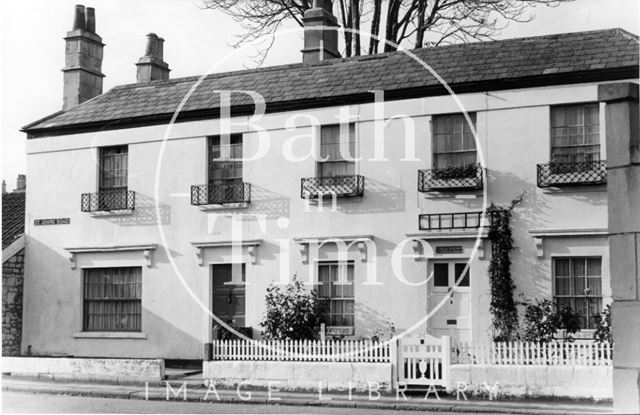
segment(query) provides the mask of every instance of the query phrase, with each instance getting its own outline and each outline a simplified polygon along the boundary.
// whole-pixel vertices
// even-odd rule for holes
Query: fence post
[[[399,370],[400,363],[399,360],[401,357],[398,351],[399,347],[399,342],[401,342],[401,339],[397,339],[395,340],[390,340],[389,344],[390,348],[391,377],[392,390],[397,390],[398,386]]]
[[[442,349],[442,380],[447,390],[450,390],[449,380],[449,376],[451,357],[451,342],[450,337],[445,335],[441,337],[442,341],[441,345]]]

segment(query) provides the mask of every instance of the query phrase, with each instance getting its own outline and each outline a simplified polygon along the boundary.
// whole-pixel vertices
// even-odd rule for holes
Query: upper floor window
[[[332,125],[322,126],[320,137],[320,159],[317,163],[317,177],[323,178],[341,176],[354,176],[356,172],[355,160],[349,160],[356,157],[355,124],[351,122],[348,126]]]
[[[99,151],[99,191],[127,190],[128,180],[128,145],[103,147]]]
[[[141,267],[117,267],[115,268],[89,268],[83,270],[83,331],[141,331],[141,275],[142,271]]]
[[[602,309],[602,266],[600,257],[572,257],[570,258],[553,258],[553,273],[555,289],[554,297],[558,307],[570,306],[580,317],[581,329],[595,329],[594,317],[599,315]]]
[[[567,164],[596,162],[600,160],[599,115],[599,103],[556,106],[551,108],[551,162]]]
[[[235,134],[226,139],[220,136],[209,137],[209,151],[208,180],[210,185],[231,184],[237,184],[242,183],[243,163],[242,165],[243,147],[242,134]]]
[[[453,167],[462,167],[470,165],[475,165],[477,162],[477,156],[476,145],[473,133],[466,118],[463,114],[433,115],[433,154],[434,156],[433,167],[437,169]],[[469,117],[475,128],[476,122],[476,113],[468,113]]]
[[[332,262],[330,263],[319,263],[318,268],[318,296],[326,302],[325,316],[324,321],[327,327],[331,327],[354,328],[354,309],[355,305],[354,294],[354,266],[353,262]]]

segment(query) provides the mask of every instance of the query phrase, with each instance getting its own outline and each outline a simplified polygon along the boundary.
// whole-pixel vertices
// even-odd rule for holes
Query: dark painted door
[[[245,278],[245,264],[212,264],[213,288],[213,311],[216,316],[226,323],[238,327],[245,327],[245,288],[244,284]],[[233,271],[241,273],[241,283],[236,283],[232,282]]]

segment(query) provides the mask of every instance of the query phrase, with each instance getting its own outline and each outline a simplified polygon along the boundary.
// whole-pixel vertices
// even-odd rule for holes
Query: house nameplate
[[[353,335],[354,331],[355,330],[351,327],[327,327],[326,330],[326,334],[329,335],[335,335],[340,336],[349,335]]]
[[[459,245],[455,245],[457,246],[436,246],[435,251],[436,254],[462,254],[463,252],[463,247]]]
[[[35,219],[34,222],[34,226],[53,225],[61,225],[70,224],[70,218],[49,218],[45,219]]]

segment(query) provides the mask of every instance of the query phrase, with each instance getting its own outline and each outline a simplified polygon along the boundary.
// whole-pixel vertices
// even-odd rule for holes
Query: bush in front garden
[[[260,324],[263,329],[262,334],[265,339],[272,340],[311,340],[319,338],[320,324],[322,319],[323,307],[316,290],[308,290],[301,281],[294,277],[293,281],[286,285],[276,285],[272,283],[267,289],[266,296],[266,314]]]

